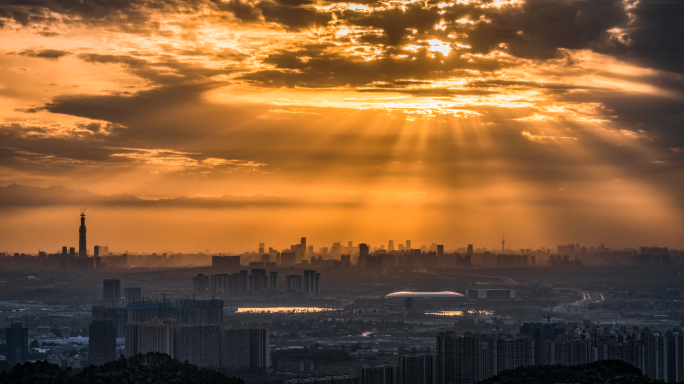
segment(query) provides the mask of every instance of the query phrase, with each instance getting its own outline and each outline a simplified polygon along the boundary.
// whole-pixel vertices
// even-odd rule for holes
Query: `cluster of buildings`
[[[160,352],[201,367],[222,368],[232,372],[267,372],[271,367],[270,348],[270,331],[266,328],[233,328],[223,326],[223,300],[180,299],[157,302],[145,302],[140,287],[125,288],[125,297],[121,297],[120,280],[108,279],[103,283],[103,305],[91,307],[93,319],[88,329],[89,337],[82,340],[87,346],[87,355],[61,355],[57,353],[48,353],[44,359],[59,365],[80,368],[90,364],[99,365],[115,360],[121,355],[130,356],[152,352]],[[29,337],[37,334],[47,334],[66,339],[70,337],[70,329],[66,327],[37,327],[35,334],[31,335],[23,322],[13,321],[6,330],[6,361],[19,363],[27,361],[29,354]]]
[[[187,361],[201,367],[226,368],[232,371],[265,372],[270,366],[270,358],[269,331],[263,328],[230,328],[222,326],[224,301],[219,299],[180,299],[145,302],[141,287],[129,287],[124,289],[125,296],[121,297],[121,285],[119,280],[109,279],[103,281],[103,305],[92,307],[93,322],[89,328],[89,364],[102,364],[117,359],[117,338],[125,340],[124,355],[131,356],[141,353],[158,352],[167,354],[181,361]]]
[[[230,274],[225,273],[212,275],[208,276],[201,273],[193,278],[193,290],[196,295],[221,294],[227,294],[268,291],[277,294],[280,289],[279,275],[278,271],[272,271],[268,273],[266,269],[252,269],[250,275],[244,270]],[[304,270],[302,275],[287,275],[285,282],[285,292],[301,292],[305,294],[307,298],[314,298],[320,295],[321,274],[313,270]]]
[[[126,344],[125,353],[127,357],[152,352],[158,352],[166,354],[181,361],[186,361],[199,367],[218,368],[224,368],[231,372],[267,372],[270,367],[270,331],[265,328],[238,328],[224,327],[218,324],[191,324],[178,325],[172,320],[163,320],[156,319],[146,322],[140,322],[128,323],[126,327]]]
[[[671,329],[663,332],[643,327],[616,327],[591,324],[567,327],[562,323],[524,323],[515,338],[502,333],[482,334],[468,332],[458,335],[451,331],[442,332],[437,335],[435,353],[400,356],[398,364],[387,363],[359,367],[357,378],[344,376],[315,378],[304,380],[293,380],[289,383],[392,384],[473,384],[496,375],[505,370],[538,365],[562,365],[571,366],[605,360],[620,360],[633,365],[652,379],[668,382],[684,382],[684,332],[677,329]]]

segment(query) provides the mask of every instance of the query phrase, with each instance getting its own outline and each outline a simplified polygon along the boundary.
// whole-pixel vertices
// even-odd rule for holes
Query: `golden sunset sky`
[[[503,232],[511,249],[578,243],[589,246],[634,247],[644,244],[684,248],[684,3],[675,0],[536,0],[376,1],[341,2],[318,0],[0,0],[0,183],[2,187],[0,251],[33,252],[77,244],[78,208],[88,204],[89,245],[108,244],[113,251],[255,251],[258,242],[284,249],[304,235],[318,248],[339,241],[367,242],[373,246],[412,239],[414,245],[441,243],[452,249],[469,244],[499,249]],[[112,197],[63,200],[67,190],[7,187],[13,185],[86,191]]]

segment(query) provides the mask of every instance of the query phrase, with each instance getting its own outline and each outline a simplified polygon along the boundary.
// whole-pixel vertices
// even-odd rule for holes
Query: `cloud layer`
[[[106,194],[128,193],[148,199],[232,195],[310,196],[364,192],[429,196],[421,205],[444,208],[442,220],[461,213],[464,220],[473,220],[478,208],[498,217],[479,224],[480,231],[514,226],[522,213],[582,239],[586,222],[608,214],[627,223],[660,211],[680,225],[684,212],[684,133],[684,41],[684,6],[678,2],[618,0],[466,0],[446,1],[224,0],[156,1],[128,0],[34,0],[1,2],[0,7],[0,37],[5,43],[0,54],[0,181],[47,187],[54,184]],[[376,213],[383,199],[369,199],[354,208]],[[472,199],[474,212],[459,205],[465,197]],[[341,207],[330,205],[321,221]],[[417,218],[421,222],[432,221],[437,213]],[[543,214],[544,208],[557,213],[557,217]],[[567,223],[569,212],[581,212]],[[631,231],[622,224],[614,232]],[[675,236],[662,241],[682,241]]]

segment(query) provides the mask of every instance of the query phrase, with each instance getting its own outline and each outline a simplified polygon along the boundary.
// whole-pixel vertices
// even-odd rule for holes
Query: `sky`
[[[159,204],[92,204],[88,210],[90,244],[108,243],[111,250],[184,251],[255,251],[258,242],[284,249],[306,235],[316,247],[349,240],[377,245],[413,239],[413,244],[442,243],[449,249],[472,243],[477,247],[499,248],[502,235],[512,249],[573,243],[618,248],[645,245],[684,248],[684,2],[672,0],[457,0],[453,1],[217,0],[0,0],[0,186],[63,187],[69,190],[163,201],[174,199],[174,206]],[[33,252],[77,244],[78,209],[85,201],[1,204],[0,251]],[[245,204],[204,204],[207,198],[245,198]]]

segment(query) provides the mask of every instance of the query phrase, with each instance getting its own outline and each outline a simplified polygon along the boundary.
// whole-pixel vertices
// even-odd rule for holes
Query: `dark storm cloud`
[[[36,50],[32,49],[28,49],[17,53],[20,55],[29,57],[42,58],[50,60],[56,60],[62,57],[67,56],[72,54],[71,52],[63,50],[49,49]]]
[[[364,27],[369,27],[383,29],[386,40],[385,43],[392,46],[402,44],[406,35],[411,34],[411,29],[416,29],[419,33],[423,33],[427,31],[432,31],[435,24],[439,23],[442,16],[438,14],[436,9],[424,9],[422,5],[414,3],[406,6],[405,10],[396,8],[383,11],[374,12],[369,15],[360,12],[348,11],[342,12],[342,20],[348,20],[351,24]]]
[[[242,21],[247,22],[255,22],[261,20],[261,14],[260,9],[256,7],[254,3],[247,1],[235,0],[231,0],[224,3],[219,3],[219,9],[225,10],[234,14],[236,18]]]
[[[390,55],[367,61],[361,56],[351,55],[347,53],[329,52],[332,45],[312,44],[302,46],[295,50],[283,50],[269,54],[262,62],[275,66],[275,69],[262,70],[242,75],[241,79],[266,87],[292,87],[296,86],[307,87],[324,87],[344,85],[366,85],[377,81],[392,82],[412,77],[418,80],[438,79],[456,75],[466,77],[471,76],[462,70],[469,69],[485,71],[493,71],[516,65],[486,58],[462,58],[454,53],[446,57],[439,53],[435,53],[435,58],[423,49],[417,52],[394,50],[390,52],[409,56],[405,58],[394,58]]]
[[[619,0],[593,0],[571,1],[545,0],[526,0],[520,8],[504,6],[501,10],[484,12],[485,17],[492,19],[491,23],[478,23],[474,30],[468,32],[468,40],[474,53],[487,53],[502,43],[507,44],[510,53],[519,57],[538,59],[554,58],[559,48],[574,49],[588,49],[595,48],[609,37],[608,30],[625,25],[629,20],[624,8],[624,3]]]
[[[181,14],[197,12],[201,6],[211,2],[200,0],[48,0],[7,0],[0,3],[0,23],[4,20],[11,20],[25,27],[32,25],[48,25],[62,23],[73,25],[81,25],[93,27],[102,26],[123,32],[139,34],[161,33],[159,30],[160,24],[152,19],[154,15],[165,14]],[[56,13],[61,17],[54,17]]]
[[[634,21],[628,24],[622,34],[611,38],[610,44],[600,51],[621,57],[634,60],[655,68],[680,73],[684,73],[684,19],[684,2],[675,0],[669,1],[635,1],[630,2],[636,6],[629,11],[634,17]]]
[[[68,0],[8,0],[0,3],[0,18],[11,19],[22,25],[26,26],[32,23],[50,23],[58,21],[50,13],[57,13],[63,15],[74,21],[78,21],[88,24],[94,24],[99,22],[114,23],[143,23],[148,21],[149,17],[142,8],[144,1],[134,0],[90,0],[86,1]]]
[[[332,20],[332,15],[328,13],[322,13],[313,8],[303,6],[301,2],[297,1],[279,1],[275,2],[263,1],[256,6],[260,9],[265,20],[269,22],[276,22],[292,30],[298,30],[314,26],[325,26],[328,22]]]
[[[313,7],[314,3],[308,0],[287,0],[263,1],[253,2],[238,0],[232,0],[225,3],[218,3],[218,9],[227,11],[232,13],[235,17],[244,22],[258,22],[262,21],[273,22],[280,24],[291,30],[298,30],[309,27],[316,26],[325,26],[328,22],[332,20],[332,15],[328,12],[319,12]]]

